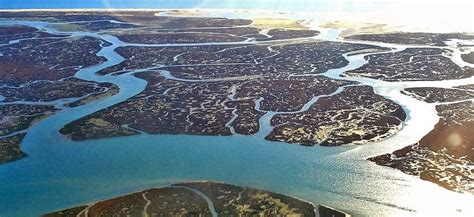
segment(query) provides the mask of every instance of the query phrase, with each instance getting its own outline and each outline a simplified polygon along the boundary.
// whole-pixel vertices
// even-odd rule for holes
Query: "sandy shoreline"
[[[33,12],[71,12],[73,13],[80,12],[151,12],[164,13],[169,16],[186,16],[190,17],[197,16],[222,17],[227,17],[227,15],[232,15],[232,17],[253,19],[262,18],[270,18],[296,20],[310,20],[317,21],[320,25],[324,25],[336,21],[344,23],[369,23],[375,25],[386,25],[390,30],[404,32],[414,32],[459,33],[470,33],[474,32],[473,26],[468,23],[464,26],[447,25],[449,22],[442,26],[437,22],[434,21],[425,23],[421,21],[408,22],[398,16],[388,15],[383,15],[373,16],[369,14],[356,14],[324,12],[310,12],[278,11],[255,9],[237,9],[191,8],[185,8],[181,9],[175,8],[155,8],[151,9],[145,8],[79,8],[70,9],[55,8],[51,9],[0,9],[0,13]]]

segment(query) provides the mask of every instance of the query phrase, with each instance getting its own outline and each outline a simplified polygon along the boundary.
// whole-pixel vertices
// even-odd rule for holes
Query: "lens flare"
[[[455,132],[452,133],[448,136],[447,141],[449,146],[454,147],[459,146],[463,144],[463,141],[462,136]]]

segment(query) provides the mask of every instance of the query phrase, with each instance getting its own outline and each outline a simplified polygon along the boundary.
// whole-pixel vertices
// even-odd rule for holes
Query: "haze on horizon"
[[[0,0],[0,9],[52,9],[97,8],[137,8],[198,9],[208,8],[211,9],[238,9],[282,11],[313,13],[315,17],[324,17],[332,19],[337,19],[361,21],[369,21],[374,20],[399,25],[407,25],[414,26],[418,29],[424,29],[438,31],[443,31],[474,32],[474,2],[467,0],[437,1],[421,0],[387,0],[383,1],[365,0],[274,0],[263,0],[259,1],[251,0],[189,0],[177,1],[155,0],[128,1],[126,0],[71,0],[67,1],[59,0],[38,1],[32,0],[15,1],[5,0]]]

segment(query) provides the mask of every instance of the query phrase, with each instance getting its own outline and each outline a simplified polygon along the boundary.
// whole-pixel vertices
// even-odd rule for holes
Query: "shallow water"
[[[82,69],[75,76],[87,80],[114,83],[120,87],[120,92],[114,96],[82,106],[64,109],[30,128],[22,144],[23,150],[29,154],[27,158],[0,166],[0,216],[32,216],[47,212],[103,199],[152,187],[162,186],[176,182],[196,180],[214,180],[290,194],[310,201],[335,207],[355,215],[373,216],[390,215],[422,215],[469,216],[474,214],[472,203],[474,196],[452,192],[420,179],[386,167],[382,167],[365,160],[367,157],[387,153],[416,142],[433,128],[438,119],[434,106],[401,94],[400,90],[405,87],[418,86],[447,86],[472,83],[472,79],[436,82],[385,82],[362,78],[348,78],[374,87],[376,92],[402,105],[407,112],[408,119],[399,133],[383,141],[360,146],[328,147],[307,147],[263,140],[264,136],[271,130],[269,122],[274,112],[269,112],[260,119],[261,129],[258,134],[247,136],[242,135],[224,136],[159,135],[142,134],[134,136],[74,142],[59,134],[59,129],[69,122],[132,97],[146,88],[146,81],[134,77],[132,73],[115,76],[99,76],[94,72],[121,62],[123,58],[113,51],[115,47],[127,45],[115,37],[75,31],[74,36],[87,35],[100,38],[114,44],[102,49],[97,55],[106,57],[107,61],[98,65]],[[331,70],[323,75],[340,80],[339,74],[346,70],[359,67],[365,64],[364,55],[348,56],[349,65],[338,69]],[[58,32],[41,22],[18,22],[22,24],[43,28],[51,32]],[[336,33],[330,33],[327,39],[337,39]],[[318,99],[314,99],[302,108],[306,109]]]

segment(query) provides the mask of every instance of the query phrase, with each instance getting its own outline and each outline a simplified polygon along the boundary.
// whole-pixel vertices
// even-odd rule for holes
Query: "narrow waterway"
[[[194,188],[193,188],[186,186],[178,185],[172,186],[176,188],[181,188],[186,189],[195,193],[201,197],[201,198],[205,200],[208,205],[208,207],[211,213],[212,217],[217,217],[218,215],[217,210],[216,212],[214,204],[212,201],[206,194]]]
[[[318,204],[326,204],[356,215],[372,216],[393,215],[409,216],[418,215],[468,216],[474,213],[472,206],[473,196],[452,192],[430,183],[389,168],[378,166],[365,160],[367,157],[390,152],[417,141],[433,128],[438,119],[433,105],[418,101],[399,92],[405,87],[420,86],[449,86],[473,83],[473,79],[433,82],[386,82],[362,78],[347,77],[341,78],[340,73],[366,64],[365,54],[345,56],[350,63],[342,68],[330,70],[322,75],[333,78],[354,80],[373,87],[377,93],[397,102],[403,106],[409,117],[399,134],[382,141],[361,146],[329,147],[307,147],[263,140],[266,133],[271,131],[269,121],[274,112],[268,112],[260,119],[261,131],[254,135],[213,136],[161,135],[142,134],[135,136],[74,142],[59,134],[59,129],[70,122],[102,109],[123,101],[141,92],[146,87],[146,81],[134,77],[133,72],[115,76],[98,76],[95,72],[119,63],[124,59],[113,50],[121,46],[143,46],[139,44],[129,45],[112,36],[85,32],[64,33],[50,28],[47,23],[18,21],[0,24],[20,24],[40,28],[53,33],[71,34],[75,36],[92,36],[112,43],[96,54],[107,58],[104,63],[81,69],[75,76],[85,80],[113,83],[120,87],[120,92],[111,97],[74,108],[66,108],[33,126],[22,143],[23,150],[29,154],[27,158],[0,166],[0,216],[36,216],[42,213],[100,200],[152,187],[164,186],[177,182],[200,180],[214,180],[290,194]],[[319,99],[314,98],[301,109],[306,109]],[[338,39],[335,33],[324,36],[329,40]],[[150,46],[168,46],[164,45],[145,45]]]

